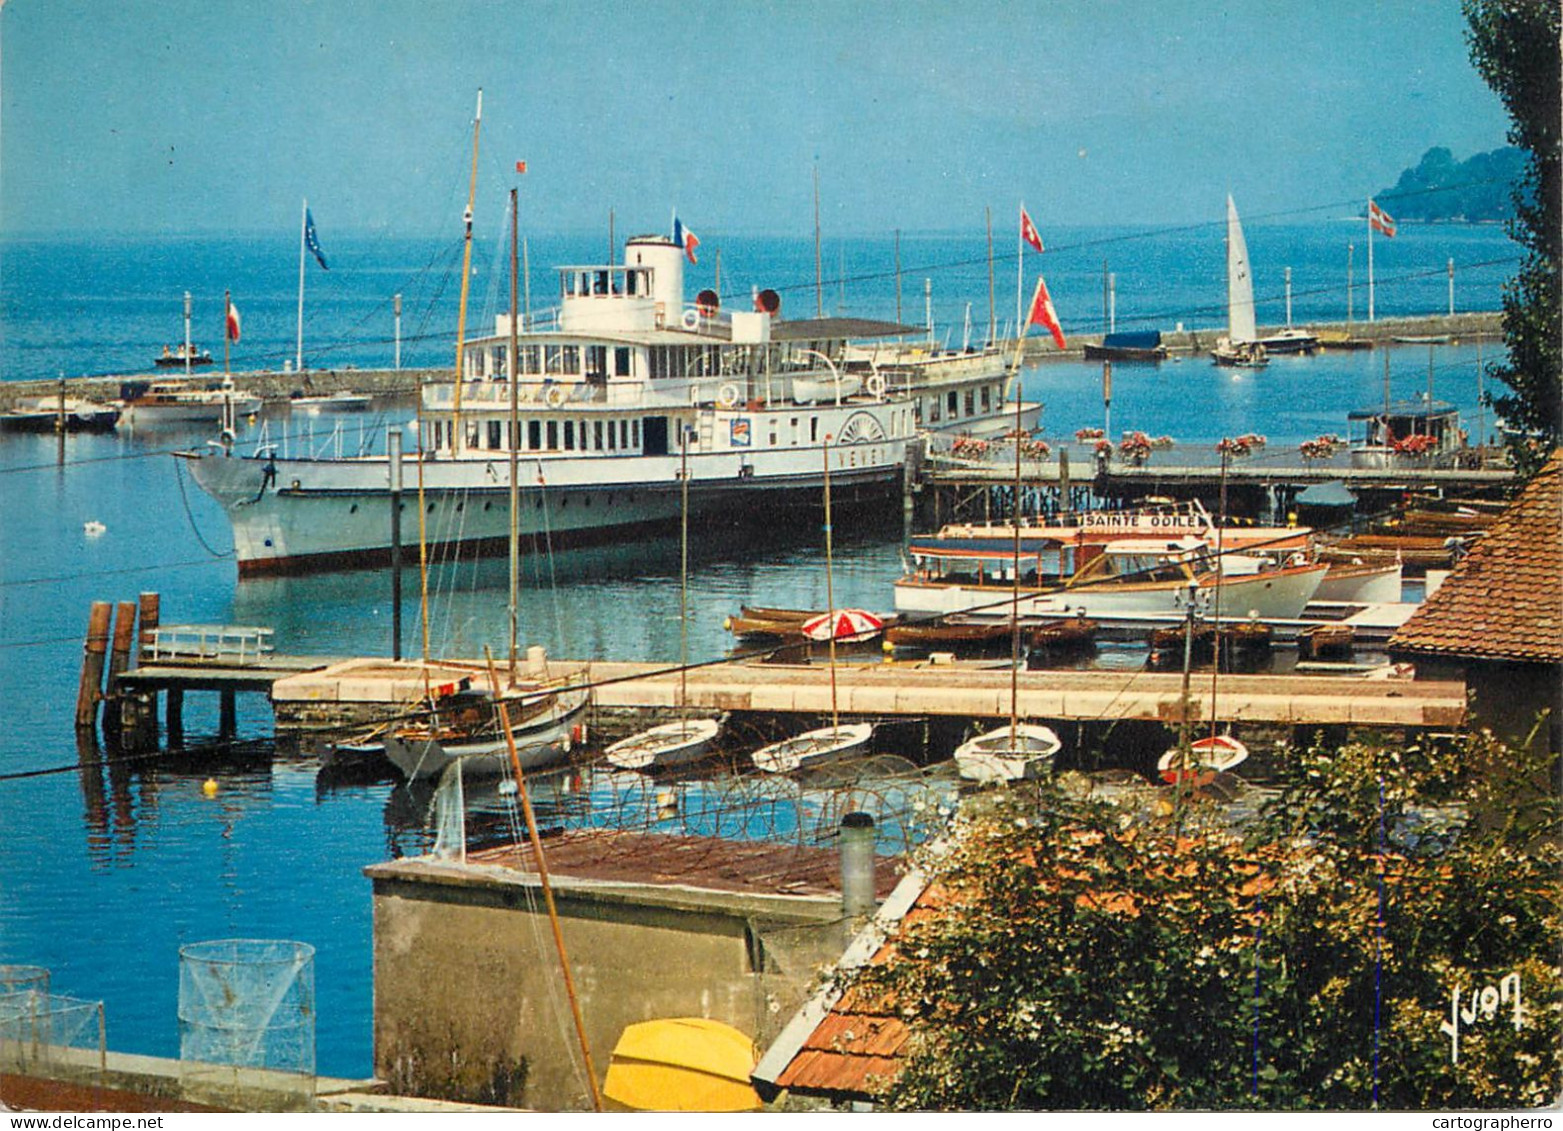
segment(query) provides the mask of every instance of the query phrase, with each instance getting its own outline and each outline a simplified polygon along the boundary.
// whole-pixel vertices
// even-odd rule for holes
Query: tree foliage
[[[1503,750],[1484,735],[1452,750],[1349,748],[1295,754],[1279,797],[1243,831],[1214,819],[1206,801],[1145,814],[1051,790],[1003,795],[972,816],[929,862],[945,912],[912,918],[896,942],[895,958],[856,972],[856,986],[893,1004],[912,1032],[909,1055],[888,1102],[903,1109],[1206,1109],[1327,1110],[1537,1106],[1558,1097],[1563,1070],[1557,1036],[1563,1017],[1563,972],[1558,965],[1560,895],[1557,809],[1545,766],[1507,775],[1505,788],[1529,791],[1496,805],[1482,768],[1530,756]],[[1444,1030],[1453,989],[1469,995],[1517,973],[1525,1015],[1517,1030],[1505,1010],[1462,1026],[1459,1063]]]
[[[1563,249],[1563,131],[1560,127],[1560,7],[1556,0],[1462,0],[1473,62],[1486,82],[1503,100],[1511,119],[1509,141],[1529,153],[1525,175],[1513,194],[1515,217],[1510,226],[1511,235],[1527,249],[1520,271],[1504,288],[1504,330],[1509,356],[1507,363],[1491,370],[1512,392],[1492,398],[1492,404],[1516,432],[1510,443],[1511,457],[1527,475],[1540,468],[1563,437],[1563,299],[1558,282]]]
[[[1397,220],[1416,221],[1462,220],[1470,222],[1513,219],[1512,193],[1525,174],[1526,158],[1522,150],[1510,147],[1474,155],[1463,162],[1456,162],[1449,148],[1433,147],[1424,154],[1418,165],[1403,171],[1394,187],[1375,193],[1375,200],[1389,208]]]

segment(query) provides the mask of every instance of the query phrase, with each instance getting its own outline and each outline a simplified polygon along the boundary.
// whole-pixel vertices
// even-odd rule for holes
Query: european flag
[[[319,263],[323,270],[330,270],[321,250],[310,210],[306,208],[304,239],[307,247]]]

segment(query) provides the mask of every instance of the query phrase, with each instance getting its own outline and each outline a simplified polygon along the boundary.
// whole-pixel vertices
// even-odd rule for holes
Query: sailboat
[[[705,756],[720,729],[720,721],[713,718],[691,718],[684,714],[687,703],[688,639],[688,486],[687,463],[688,431],[681,426],[680,435],[682,498],[680,614],[680,656],[678,709],[681,715],[677,720],[648,729],[608,747],[604,755],[611,765],[621,769],[640,770],[666,768],[693,762]]]
[[[861,627],[858,620],[835,606],[833,589],[832,538],[830,481],[830,438],[827,434],[824,446],[824,522],[826,557],[826,616],[807,622],[812,626],[819,622],[818,628],[808,630],[823,632],[828,640],[832,721],[830,725],[764,747],[753,754],[752,759],[760,770],[772,773],[784,773],[837,761],[859,753],[867,748],[873,733],[873,723],[841,724],[837,710],[836,647],[838,637],[853,638]]]
[[[1011,573],[1011,607],[1009,620],[1012,636],[1010,717],[1008,725],[977,736],[962,745],[955,751],[954,760],[961,777],[980,783],[997,783],[1044,776],[1051,771],[1053,760],[1062,745],[1056,734],[1044,725],[1020,722],[1018,714],[1018,674],[1021,661],[1019,604],[1020,596],[1020,537],[1021,455],[1024,436],[1020,419],[1021,390],[1017,379],[1015,390],[1017,416],[1014,438],[1016,449],[1014,498],[1012,520],[1014,551]],[[1016,373],[1024,346],[1024,336],[1034,316],[1022,328],[1017,339]],[[1044,284],[1040,278],[1032,308],[1035,312],[1045,297]]]
[[[1252,276],[1245,239],[1234,201],[1229,193],[1227,201],[1227,255],[1228,335],[1219,339],[1211,353],[1216,364],[1240,367],[1259,367],[1268,364],[1267,350],[1258,340],[1255,311]]]

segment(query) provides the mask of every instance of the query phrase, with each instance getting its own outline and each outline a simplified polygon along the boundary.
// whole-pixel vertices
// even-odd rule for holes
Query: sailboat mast
[[[680,549],[681,558],[680,581],[680,684],[678,705],[681,720],[687,720],[682,711],[687,703],[688,645],[688,613],[689,478],[687,460],[687,451],[689,428],[685,421],[679,420],[679,436],[681,499]]]
[[[1021,391],[1018,384],[1016,389],[1015,444],[1015,469],[1014,496],[1012,502],[1012,519],[1014,556],[1012,570],[1012,635],[1010,751],[1018,750],[1018,676],[1020,656],[1019,584],[1021,557],[1021,541],[1020,532],[1021,510],[1020,497],[1021,493],[1022,401]]]
[[[985,207],[985,212],[987,235],[987,256],[990,321],[987,345],[992,346],[996,339],[996,307],[994,271],[994,258],[991,207]]]
[[[823,318],[823,302],[820,225],[819,214],[819,188],[818,167],[816,163],[813,173],[814,242],[815,246],[817,317]]]
[[[837,704],[836,657],[836,623],[833,593],[832,526],[829,457],[829,446],[832,436],[828,433],[824,436],[823,451],[824,467],[823,471],[824,525],[827,570],[826,574],[827,606],[829,613],[829,660],[832,724],[833,730],[839,728],[839,716]]]
[[[472,254],[472,224],[478,166],[478,158],[482,103],[482,88],[478,92],[473,132],[471,172],[469,182],[469,194],[464,215],[464,249],[456,341],[453,401],[452,405],[450,446],[452,456],[460,455],[461,445],[460,414],[463,377],[464,332],[470,285],[470,270]]]
[[[305,278],[306,231],[308,213],[307,198],[304,198],[302,205],[300,229],[297,318],[297,328],[295,370],[299,372],[303,371],[302,356],[302,336]]]
[[[511,684],[515,684],[518,656],[518,595],[520,570],[519,559],[519,425],[518,402],[519,367],[518,340],[518,190],[513,187],[510,194],[511,214],[509,375],[510,384],[509,489],[510,520],[509,525],[509,673]]]

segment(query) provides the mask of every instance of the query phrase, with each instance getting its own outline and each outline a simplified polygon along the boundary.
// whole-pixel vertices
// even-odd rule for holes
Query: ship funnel
[[[656,309],[656,321],[658,325],[673,325],[678,323],[683,311],[683,249],[663,235],[635,236],[626,242],[625,264],[629,266],[646,266],[652,269],[652,293]]]

